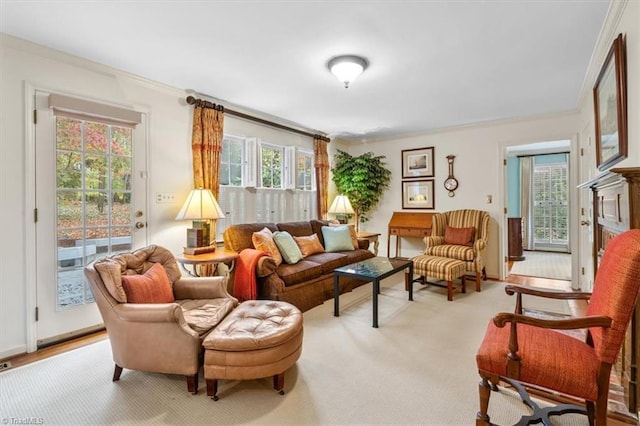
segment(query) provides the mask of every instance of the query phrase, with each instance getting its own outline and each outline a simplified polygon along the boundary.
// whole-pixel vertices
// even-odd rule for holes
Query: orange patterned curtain
[[[194,188],[201,188],[210,189],[217,200],[219,192],[219,174],[223,135],[224,110],[221,105],[217,105],[204,101],[197,101],[194,110],[192,141]]]
[[[217,201],[219,194],[219,174],[223,136],[224,110],[223,106],[200,100],[196,100],[194,109],[192,139],[192,147],[194,188],[210,189]],[[200,276],[211,276],[215,272],[213,265],[201,265]],[[216,237],[215,221],[211,227],[213,241]]]
[[[328,195],[329,173],[329,164],[327,144],[328,143],[319,136],[314,136],[313,147],[314,145],[314,164],[316,175],[317,210],[318,219],[326,219],[326,216],[328,208]]]

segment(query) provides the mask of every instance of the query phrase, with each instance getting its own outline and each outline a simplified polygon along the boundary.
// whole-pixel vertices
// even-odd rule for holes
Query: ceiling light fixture
[[[367,68],[368,64],[367,60],[363,57],[352,55],[341,55],[333,58],[329,60],[328,65],[329,70],[343,83],[345,88],[348,88],[351,83]]]

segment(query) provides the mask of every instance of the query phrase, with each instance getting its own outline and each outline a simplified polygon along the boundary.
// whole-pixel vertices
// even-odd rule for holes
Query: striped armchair
[[[465,209],[435,214],[432,219],[432,235],[424,238],[425,246],[424,254],[434,256],[450,258],[465,261],[467,265],[467,271],[475,272],[476,282],[476,291],[481,291],[481,279],[486,280],[485,261],[484,254],[488,238],[489,214],[485,211]],[[468,245],[452,244],[450,240],[456,240],[450,236],[458,231],[450,228],[471,228],[475,228]]]

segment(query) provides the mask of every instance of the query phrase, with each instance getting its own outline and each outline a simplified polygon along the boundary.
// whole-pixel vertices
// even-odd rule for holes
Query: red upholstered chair
[[[607,403],[611,368],[620,350],[628,324],[637,302],[640,286],[640,230],[634,229],[621,234],[608,243],[600,264],[592,293],[583,293],[544,291],[507,285],[506,294],[517,294],[515,313],[500,313],[490,322],[483,341],[476,355],[477,365],[482,379],[479,385],[480,406],[475,425],[488,425],[490,420],[487,412],[491,390],[497,390],[498,382],[505,381],[515,385],[525,403],[538,412],[524,418],[522,424],[532,424],[531,417],[586,411],[591,425],[607,425]],[[563,299],[589,299],[589,304],[585,317],[557,320],[548,320],[522,315],[522,294],[526,294]],[[540,409],[529,398],[520,384],[548,389],[585,400],[587,408],[565,405],[550,409]],[[570,329],[587,329],[586,342],[558,330]]]

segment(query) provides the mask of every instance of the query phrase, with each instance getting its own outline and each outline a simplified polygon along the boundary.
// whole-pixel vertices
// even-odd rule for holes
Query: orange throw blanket
[[[258,296],[256,275],[255,271],[259,258],[267,255],[267,253],[252,249],[245,249],[240,252],[237,261],[233,288],[234,296],[241,302],[248,300],[255,300]]]

